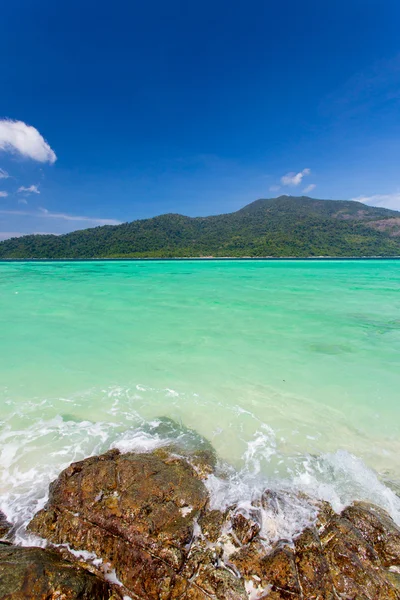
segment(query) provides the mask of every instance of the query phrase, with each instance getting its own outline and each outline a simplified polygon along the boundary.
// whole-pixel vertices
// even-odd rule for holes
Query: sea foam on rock
[[[316,502],[299,493],[297,501],[314,507],[315,518],[294,539],[266,540],[262,514],[278,514],[283,504],[293,501],[293,493],[268,491],[244,507],[237,503],[219,510],[210,503],[208,480],[215,477],[215,456],[206,447],[197,453],[195,449],[163,446],[149,452],[121,454],[118,449],[72,464],[51,484],[48,504],[30,521],[29,530],[57,545],[63,545],[63,553],[69,548],[81,563],[104,578],[104,563],[114,572],[115,593],[143,600],[190,600],[327,599],[400,600],[400,530],[385,511],[365,503],[356,503],[337,515],[328,503]]]

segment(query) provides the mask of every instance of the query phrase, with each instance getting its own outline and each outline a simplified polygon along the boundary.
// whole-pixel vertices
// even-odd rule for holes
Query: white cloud
[[[41,215],[47,218],[59,219],[69,221],[77,221],[86,222],[90,223],[94,225],[116,225],[121,222],[113,219],[104,219],[94,218],[83,216],[77,216],[71,215],[64,213],[54,213],[49,211],[45,208],[39,208]]]
[[[8,192],[4,191],[0,191],[0,198],[4,198],[8,196]]]
[[[305,188],[303,189],[303,193],[309,193],[313,191],[316,187],[316,184],[310,184]]]
[[[0,214],[14,216],[26,216],[40,218],[44,218],[57,219],[67,221],[72,221],[85,223],[89,226],[109,225],[117,225],[122,222],[112,219],[105,219],[71,215],[64,213],[54,213],[44,208],[39,208],[39,211],[19,210],[0,210]]]
[[[288,173],[285,175],[281,177],[281,181],[282,185],[289,186],[296,186],[300,184],[305,176],[307,176],[311,174],[311,170],[309,168],[305,168],[300,172],[297,173],[293,172]]]
[[[32,185],[28,187],[21,186],[17,191],[19,193],[23,192],[26,193],[31,193],[40,194],[40,192],[37,185]]]
[[[44,139],[37,129],[21,121],[15,121],[4,119],[0,121],[0,150],[9,151],[20,154],[25,157],[30,158],[39,162],[53,164],[57,159],[56,155],[49,145]]]
[[[368,196],[360,196],[351,199],[368,205],[387,208],[400,211],[400,192],[389,194],[379,194]]]
[[[278,185],[272,185],[271,187],[270,185],[269,191],[272,192],[276,192],[280,190],[280,186]]]
[[[28,202],[25,198],[22,198],[18,199],[18,204],[22,204],[27,205],[28,203]]]
[[[0,179],[6,179],[10,177],[9,175],[4,169],[0,168]]]

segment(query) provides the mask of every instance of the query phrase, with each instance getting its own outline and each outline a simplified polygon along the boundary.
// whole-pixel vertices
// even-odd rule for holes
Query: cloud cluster
[[[39,162],[53,164],[57,158],[55,153],[36,128],[21,121],[5,120],[0,120],[0,150],[13,152]]]
[[[4,198],[8,196],[8,192],[4,191],[0,191],[0,198]]]
[[[400,192],[389,194],[377,194],[369,196],[362,196],[357,197],[351,199],[368,205],[382,207],[394,210],[400,210]]]
[[[278,192],[282,186],[296,187],[300,185],[305,177],[311,175],[311,169],[306,168],[299,172],[290,172],[282,176],[280,180],[281,185],[273,185],[268,189],[272,192]],[[309,193],[315,189],[316,185],[312,183],[307,186],[303,189],[303,193]]]
[[[37,185],[32,185],[28,187],[26,187],[22,186],[18,188],[17,193],[31,193],[40,194],[40,192]]]
[[[311,171],[308,167],[302,170],[302,171],[297,173],[293,172],[288,173],[285,175],[281,177],[281,181],[282,185],[287,186],[296,186],[300,184],[305,176],[311,175]]]

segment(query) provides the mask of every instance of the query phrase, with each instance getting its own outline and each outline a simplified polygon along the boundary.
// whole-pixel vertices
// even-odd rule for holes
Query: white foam
[[[299,489],[319,499],[328,501],[337,512],[341,510],[355,500],[363,500],[376,504],[386,510],[397,524],[400,525],[400,498],[390,489],[380,481],[377,475],[372,469],[368,468],[362,460],[344,450],[338,450],[337,452],[324,454],[317,458],[313,457],[306,457],[303,462],[303,468],[293,478],[292,484],[294,489]]]
[[[275,435],[272,429],[267,424],[261,424],[262,431],[256,431],[252,439],[247,444],[247,448],[243,456],[246,467],[254,474],[260,473],[262,461],[269,461],[276,452],[276,444]]]
[[[164,446],[171,442],[171,440],[161,438],[159,435],[145,432],[141,430],[136,431],[128,431],[121,435],[120,438],[111,444],[111,448],[116,448],[122,453],[134,452],[143,453],[148,453],[156,449]]]
[[[179,509],[183,517],[185,517],[193,511],[193,507],[189,506]]]
[[[258,585],[252,580],[245,580],[245,589],[249,600],[258,600],[267,594],[270,590],[272,586],[265,588],[260,585]]]
[[[111,569],[111,570],[104,573],[104,576],[107,581],[111,583],[119,586],[123,586],[123,584],[118,578],[115,569]]]
[[[76,557],[85,561],[97,567],[103,564],[103,560],[95,554],[96,553],[80,549],[78,550],[73,549],[69,544],[60,544],[67,548],[70,553]]]

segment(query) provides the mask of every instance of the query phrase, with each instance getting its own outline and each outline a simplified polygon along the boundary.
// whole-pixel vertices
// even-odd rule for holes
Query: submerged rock
[[[207,449],[200,457],[194,453],[185,458],[177,449],[164,447],[148,454],[124,454],[114,451],[76,463],[67,468],[51,486],[48,504],[30,523],[30,530],[56,544],[67,544],[76,551],[87,550],[109,564],[132,598],[144,600],[200,600],[317,599],[400,600],[400,530],[385,511],[364,503],[355,503],[338,516],[327,503],[320,503],[315,511],[315,523],[291,541],[283,540],[273,545],[263,538],[261,508],[279,511],[283,503],[293,500],[293,494],[278,494],[267,491],[244,515],[236,505],[223,512],[209,509],[209,496],[202,479],[213,470],[215,464]],[[306,497],[299,495],[299,502],[306,502]]]
[[[31,547],[27,548],[14,546],[0,543],[0,600],[117,600],[117,596],[113,594],[107,583],[87,571],[61,559],[56,552],[44,549]]]

